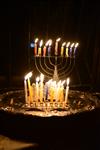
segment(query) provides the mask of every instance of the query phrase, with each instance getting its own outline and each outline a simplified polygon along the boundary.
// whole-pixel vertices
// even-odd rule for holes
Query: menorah
[[[43,45],[43,40],[40,40],[40,43],[37,37],[34,42],[34,56],[35,66],[37,70],[41,75],[39,75],[41,76],[36,78],[36,83],[31,84],[30,81],[30,77],[32,76],[32,72],[25,76],[25,91],[26,103],[28,103],[35,107],[46,108],[64,107],[65,107],[68,102],[69,81],[69,79],[68,77],[71,73],[75,64],[76,48],[77,50],[78,44],[78,43],[63,42],[60,48],[60,39],[59,37],[56,41],[54,46],[53,48],[52,40],[50,39]],[[44,83],[44,76],[48,78],[46,79],[49,79],[49,81]],[[67,81],[66,79],[67,77]],[[27,84],[26,82],[27,80]]]

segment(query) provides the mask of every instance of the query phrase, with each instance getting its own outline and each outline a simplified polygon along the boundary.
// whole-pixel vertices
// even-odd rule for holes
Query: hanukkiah
[[[33,58],[34,56],[35,66],[40,75],[36,78],[36,82],[31,84],[30,79],[34,74],[34,72],[29,72],[25,77],[24,82],[25,92],[25,96],[26,104],[28,104],[34,107],[41,108],[41,109],[46,108],[55,108],[62,107],[60,108],[66,107],[67,103],[68,105],[68,100],[69,86],[70,80],[69,76],[71,73],[75,64],[75,59],[77,47],[78,47],[79,43],[75,42],[76,43],[67,42],[59,43],[61,42],[61,38],[58,38],[54,44],[50,38],[47,42],[43,43],[43,40],[39,40],[37,37],[34,41]],[[49,81],[44,81],[45,76],[48,80]]]

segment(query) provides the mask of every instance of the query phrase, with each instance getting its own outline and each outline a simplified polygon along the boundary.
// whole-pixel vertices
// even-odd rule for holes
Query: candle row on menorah
[[[38,76],[36,79],[36,83],[32,83],[31,85],[30,80],[30,78],[32,75],[31,71],[30,73],[29,73],[25,76],[24,85],[25,89],[25,93],[26,103],[30,103],[31,105],[31,103],[41,101],[39,102],[44,102],[49,100],[51,102],[55,101],[58,102],[63,102],[67,103],[68,98],[69,86],[69,78],[67,78],[67,80],[57,82],[52,79],[47,82],[44,83],[44,76],[42,73],[39,78]]]
[[[34,42],[34,47],[33,45],[34,51],[34,56],[39,56],[37,57],[41,56],[39,57],[44,56],[42,57],[49,56],[61,56],[70,57],[74,57],[76,53],[77,48],[79,44],[80,43],[74,42],[76,43],[66,42],[68,43],[64,42],[61,44],[59,43],[61,39],[59,38],[56,40],[54,48],[53,46],[53,42],[50,38],[46,43],[43,43],[43,40],[38,41],[40,40],[37,38],[36,38]]]

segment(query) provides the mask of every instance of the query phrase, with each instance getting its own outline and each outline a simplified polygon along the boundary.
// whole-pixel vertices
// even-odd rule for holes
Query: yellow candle
[[[41,56],[41,47],[39,47],[38,50],[38,56]]]
[[[64,52],[64,47],[62,45],[61,50],[61,56],[63,56]]]
[[[50,101],[53,102],[54,98],[54,87],[52,85],[50,88]]]
[[[66,57],[70,56],[68,54],[68,47],[66,47]]]
[[[31,85],[30,82],[30,78],[28,78],[28,82],[29,92],[29,103],[31,104],[33,102],[32,91]]]
[[[34,103],[36,100],[36,86],[34,82],[32,85],[33,97],[32,95],[33,98]]]
[[[61,47],[61,56],[63,56],[64,52],[64,47],[66,44],[66,42],[64,42]]]
[[[66,46],[66,53],[65,54],[67,58],[69,56],[68,52],[68,48],[70,44],[70,42],[68,42]]]
[[[38,56],[41,56],[42,50],[41,48],[43,44],[43,40],[41,40],[40,43],[40,47],[38,49]]]

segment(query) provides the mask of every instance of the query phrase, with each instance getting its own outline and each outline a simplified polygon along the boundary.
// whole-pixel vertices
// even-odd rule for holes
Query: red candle
[[[46,46],[44,46],[43,51],[43,55],[45,58],[46,52]]]

